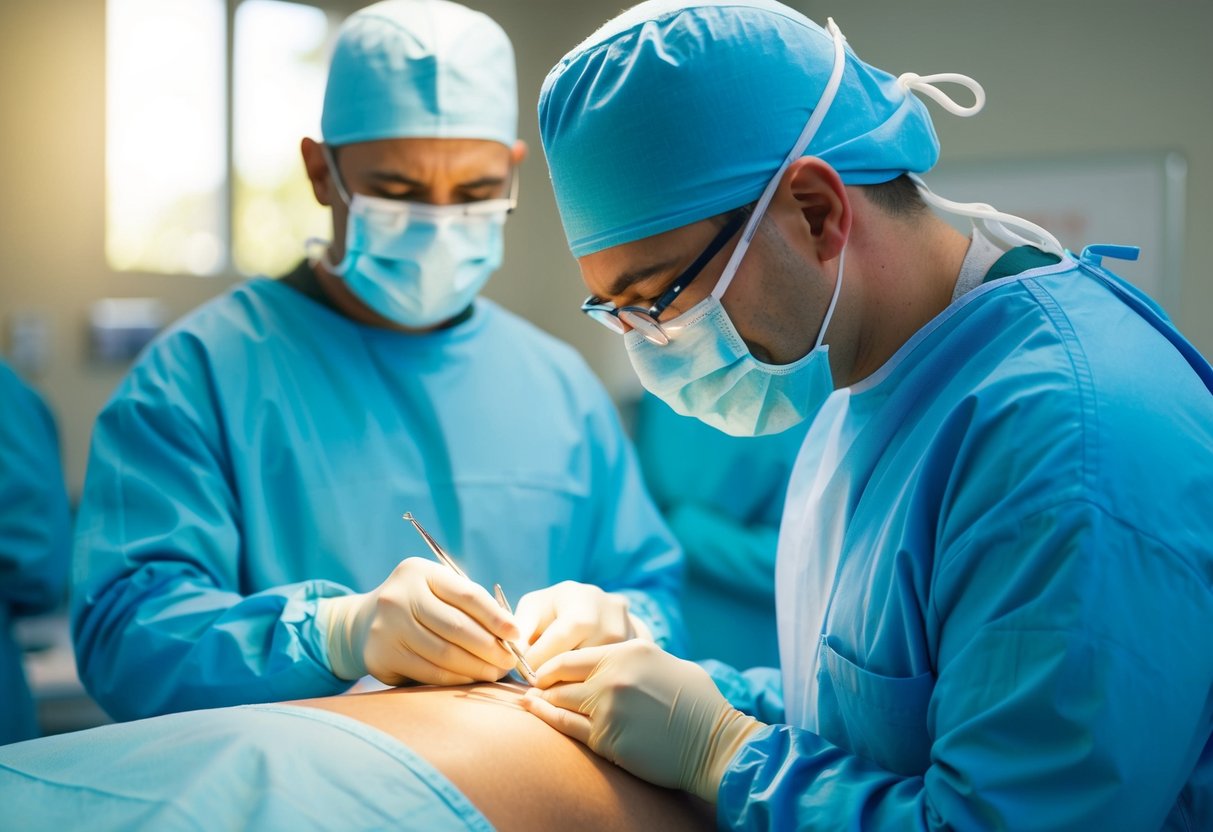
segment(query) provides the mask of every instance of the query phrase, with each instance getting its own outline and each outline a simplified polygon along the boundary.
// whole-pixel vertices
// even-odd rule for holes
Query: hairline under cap
[[[451,135],[443,135],[400,133],[394,133],[387,135],[377,135],[373,134],[365,137],[356,136],[349,138],[342,136],[340,140],[332,140],[322,137],[323,143],[334,149],[351,145],[368,143],[376,141],[388,141],[400,139],[410,139],[441,140],[445,141],[454,140],[485,141],[495,143],[512,150],[518,139],[511,142],[505,140],[498,135],[473,135],[469,134]]]

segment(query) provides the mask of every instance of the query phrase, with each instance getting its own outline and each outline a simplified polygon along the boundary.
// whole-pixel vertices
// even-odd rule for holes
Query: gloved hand
[[[676,658],[649,642],[634,640],[625,643],[588,648],[561,654],[537,669],[537,684],[521,699],[525,707],[557,730],[588,745],[592,750],[642,778],[660,786],[682,789],[714,804],[725,770],[749,738],[764,725],[730,706],[706,672],[696,664]]]
[[[627,596],[607,592],[596,586],[570,581],[564,582],[529,593],[521,598],[515,610],[515,618],[522,635],[520,646],[524,646],[525,656],[532,668],[536,668],[554,656],[576,648],[615,643],[634,638],[653,639],[646,624],[630,614]]]
[[[333,674],[351,681],[369,673],[385,684],[398,685],[410,680],[427,684],[452,685],[498,680],[514,666],[514,656],[494,638],[519,639],[517,625],[484,588],[437,563],[423,558],[410,558],[401,562],[378,588],[368,593],[320,599],[316,619],[326,635],[327,655]]]

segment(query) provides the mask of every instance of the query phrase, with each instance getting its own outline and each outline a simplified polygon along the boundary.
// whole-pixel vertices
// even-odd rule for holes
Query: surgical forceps
[[[410,522],[415,528],[438,560],[449,568],[459,576],[470,579],[467,575],[447,553],[425,530],[410,512],[403,514],[403,519]],[[498,642],[508,649],[516,659],[516,668],[524,680],[533,685],[537,678],[535,672],[526,661],[520,649],[514,642],[498,638]],[[497,603],[512,616],[513,612],[499,583],[494,583],[494,593]]]

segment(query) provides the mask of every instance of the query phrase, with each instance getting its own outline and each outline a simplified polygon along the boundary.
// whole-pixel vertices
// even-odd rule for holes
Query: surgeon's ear
[[[778,202],[784,212],[796,212],[802,220],[799,237],[813,248],[821,261],[829,261],[839,256],[849,236],[852,222],[852,210],[845,186],[835,168],[817,157],[807,156],[794,161],[784,173],[777,191],[772,200],[772,210]]]
[[[329,174],[329,168],[321,144],[310,138],[304,137],[301,143],[301,151],[305,168],[316,198],[321,205],[332,206],[334,198],[332,180]]]

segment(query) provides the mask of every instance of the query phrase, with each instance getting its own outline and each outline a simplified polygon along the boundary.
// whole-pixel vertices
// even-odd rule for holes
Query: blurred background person
[[[775,554],[788,479],[806,431],[803,425],[778,434],[756,437],[732,437],[692,417],[680,416],[658,398],[645,391],[636,408],[634,437],[646,483],[655,501],[684,550],[686,564],[682,608],[688,639],[689,659],[716,659],[737,668],[779,667],[775,610]]]
[[[0,703],[0,745],[36,737],[39,733],[34,703],[23,670],[21,653],[13,637],[12,628],[16,617],[49,611],[64,601],[70,550],[70,515],[61,466],[57,430],[50,411],[37,392],[23,382],[6,363],[0,362]]]

